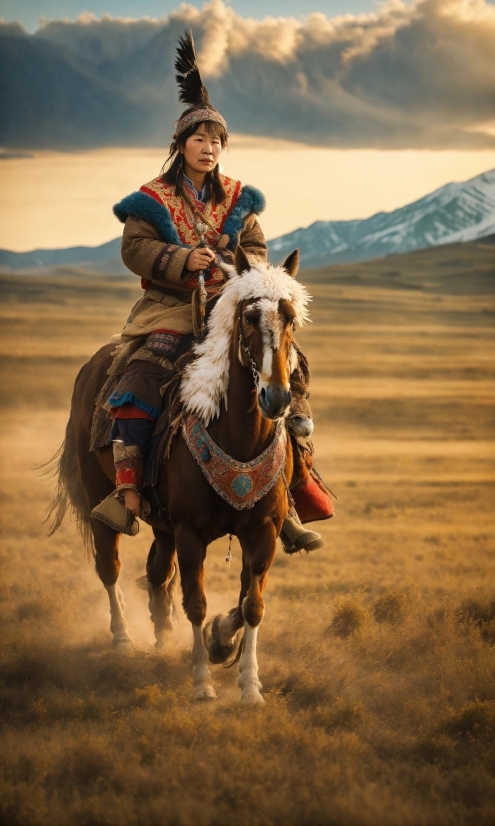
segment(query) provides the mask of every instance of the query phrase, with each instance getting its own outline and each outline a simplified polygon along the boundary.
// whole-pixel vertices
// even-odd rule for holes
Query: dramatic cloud
[[[488,125],[494,111],[493,79],[494,75],[495,9],[483,0],[388,0],[372,14],[346,15],[330,19],[315,13],[302,20],[265,17],[262,21],[242,18],[220,0],[213,0],[199,10],[184,3],[163,20],[123,20],[106,16],[99,20],[87,14],[75,23],[48,22],[32,37],[17,37],[17,42],[36,41],[57,51],[57,62],[70,58],[71,66],[86,75],[94,93],[120,100],[111,110],[135,107],[135,116],[117,117],[113,139],[111,126],[104,117],[104,135],[93,120],[79,134],[94,135],[94,141],[160,143],[178,115],[173,77],[173,52],[178,34],[186,27],[192,27],[198,46],[201,67],[214,102],[227,118],[231,131],[290,138],[315,144],[344,147],[423,148],[490,148],[495,142]],[[50,59],[45,49],[43,59]]]

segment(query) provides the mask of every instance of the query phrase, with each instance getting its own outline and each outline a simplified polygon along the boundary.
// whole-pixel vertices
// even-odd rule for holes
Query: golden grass
[[[314,284],[313,325],[299,336],[313,369],[312,402],[315,413],[317,465],[339,497],[336,519],[320,524],[328,546],[307,557],[287,557],[279,550],[268,580],[265,617],[259,637],[260,674],[267,703],[263,709],[241,708],[234,670],[212,667],[219,700],[207,705],[193,703],[190,676],[190,630],[181,610],[168,654],[155,654],[146,595],[134,582],[142,574],[151,534],[147,528],[122,542],[122,583],[134,648],[130,658],[111,652],[107,595],[86,560],[73,524],[67,521],[52,539],[40,522],[50,493],[32,467],[55,450],[62,439],[74,374],[89,355],[120,328],[138,291],[132,281],[65,274],[56,277],[4,277],[0,350],[3,375],[2,582],[0,588],[2,642],[0,822],[14,826],[159,826],[301,826],[309,823],[324,826],[450,826],[491,824],[495,816],[495,691],[494,684],[495,600],[493,540],[493,303],[489,295],[390,288],[385,277],[372,284]],[[231,608],[237,597],[241,550],[234,539],[232,568],[225,566],[227,538],[212,545],[206,563],[209,614]]]

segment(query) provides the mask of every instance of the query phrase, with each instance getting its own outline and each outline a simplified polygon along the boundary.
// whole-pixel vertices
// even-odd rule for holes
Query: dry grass
[[[49,496],[44,482],[30,468],[56,449],[63,435],[71,384],[79,365],[121,325],[137,291],[128,281],[65,275],[54,278],[5,278],[0,351],[4,355],[2,519],[1,647],[0,822],[13,826],[169,826],[304,826],[451,826],[492,824],[495,816],[495,662],[495,589],[493,543],[493,304],[489,296],[388,288],[384,283],[315,285],[314,325],[300,337],[313,368],[312,400],[316,415],[318,466],[339,497],[335,522],[321,523],[328,547],[303,559],[277,555],[269,579],[258,657],[267,705],[261,709],[241,708],[233,669],[212,668],[220,700],[207,706],[191,702],[189,629],[181,611],[169,654],[156,656],[145,595],[134,582],[143,571],[150,535],[148,529],[122,543],[122,581],[135,648],[129,658],[110,651],[108,602],[70,521],[50,540],[40,520]],[[231,570],[225,566],[226,539],[212,545],[206,564],[209,613],[230,608],[236,599],[240,560],[236,542]]]

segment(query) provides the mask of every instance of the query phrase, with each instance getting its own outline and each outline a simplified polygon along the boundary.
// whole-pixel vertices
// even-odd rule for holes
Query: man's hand
[[[187,258],[186,263],[186,269],[191,272],[197,272],[206,270],[215,259],[215,253],[207,247],[199,247],[194,249],[193,249]]]

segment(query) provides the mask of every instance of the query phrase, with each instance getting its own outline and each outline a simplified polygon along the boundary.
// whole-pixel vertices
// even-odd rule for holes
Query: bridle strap
[[[258,390],[259,384],[259,375],[258,368],[247,343],[243,334],[242,327],[242,309],[240,305],[239,312],[239,339],[240,345],[244,350],[250,361],[252,373],[256,390]]]

